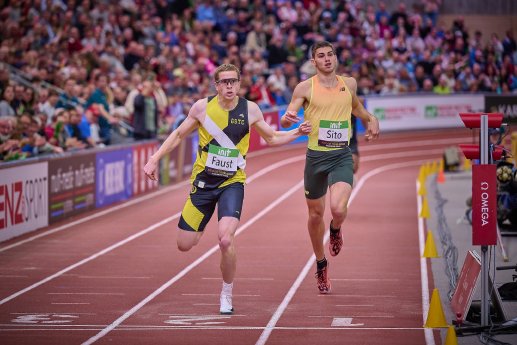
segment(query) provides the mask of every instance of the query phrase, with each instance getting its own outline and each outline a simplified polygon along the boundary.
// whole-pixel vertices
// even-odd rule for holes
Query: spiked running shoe
[[[329,250],[331,256],[337,256],[339,253],[343,245],[343,239],[341,229],[337,232],[330,231]]]
[[[220,296],[220,314],[225,315],[229,315],[233,314],[232,299],[232,295],[222,294]]]
[[[331,284],[329,279],[328,278],[328,263],[327,266],[320,270],[317,270],[316,275],[317,283],[320,294],[327,294],[331,292]]]

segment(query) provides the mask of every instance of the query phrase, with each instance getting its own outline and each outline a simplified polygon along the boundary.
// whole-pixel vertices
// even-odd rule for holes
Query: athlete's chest
[[[340,109],[345,109],[350,106],[351,102],[351,97],[350,93],[345,85],[339,85],[333,88],[328,88],[320,86],[316,86],[313,90],[310,105],[314,110],[319,111],[331,110]]]

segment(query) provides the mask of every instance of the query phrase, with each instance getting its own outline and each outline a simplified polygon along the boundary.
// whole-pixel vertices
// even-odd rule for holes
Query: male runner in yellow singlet
[[[253,126],[269,145],[278,145],[287,143],[302,135],[310,133],[312,129],[309,122],[304,122],[296,129],[286,132],[273,130],[265,121],[262,113],[257,104],[237,96],[240,85],[240,72],[236,66],[224,63],[215,70],[214,77],[217,95],[198,100],[192,107],[183,123],[171,133],[155,154],[150,159],[144,167],[145,174],[152,180],[156,180],[159,160],[170,152],[193,130],[198,129],[199,137],[199,146],[191,177],[192,189],[184,207],[178,226],[177,243],[179,250],[187,251],[197,244],[217,205],[218,209],[218,230],[219,246],[222,254],[220,266],[223,280],[223,285],[220,297],[220,314],[233,314],[232,291],[236,268],[236,255],[234,245],[234,237],[241,215],[244,192],[246,156],[249,146],[250,127]]]
[[[325,195],[328,187],[330,191],[330,208],[331,212],[329,252],[333,257],[339,253],[343,244],[341,226],[347,215],[347,205],[351,194],[353,182],[353,163],[351,150],[348,146],[352,135],[351,120],[351,113],[368,123],[365,134],[366,140],[376,139],[379,134],[379,121],[363,107],[356,94],[357,84],[355,79],[336,75],[337,59],[334,47],[329,42],[323,41],[314,44],[312,48],[312,62],[316,70],[316,75],[296,85],[290,104],[281,119],[281,127],[288,127],[301,120],[297,115],[300,108],[304,107],[304,118],[312,124],[312,130],[309,137],[304,176],[305,195],[308,208],[308,229],[317,263],[316,277],[319,291],[324,294],[330,292],[331,284],[328,275],[328,265],[324,251],[325,225],[323,219],[325,207]]]

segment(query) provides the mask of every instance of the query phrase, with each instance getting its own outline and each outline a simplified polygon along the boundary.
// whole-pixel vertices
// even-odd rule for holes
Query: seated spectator
[[[448,79],[446,75],[444,74],[442,74],[439,79],[438,85],[434,86],[433,91],[434,93],[439,94],[450,94],[452,91],[448,83]]]
[[[70,135],[71,138],[75,138],[78,141],[83,143],[86,145],[83,147],[95,147],[96,143],[91,136],[90,128],[90,124],[87,119],[85,115],[81,115],[78,109],[74,108],[69,110],[69,121],[67,125],[66,124],[67,131]]]
[[[21,155],[20,145],[20,141],[14,138],[14,133],[16,118],[12,116],[2,116],[0,119],[0,161],[14,160],[25,157]]]
[[[50,144],[45,137],[38,134],[40,124],[37,117],[29,117],[29,124],[23,128],[25,128],[22,134],[24,136],[20,141],[21,151],[27,153],[28,156],[34,156],[46,154],[56,153],[60,153],[65,152],[63,148],[56,145]]]
[[[267,108],[271,107],[275,105],[275,101],[272,95],[265,82],[264,76],[260,76],[256,78],[255,83],[251,86],[248,98],[255,102],[261,107]]]
[[[2,96],[2,98],[0,102],[0,117],[5,116],[14,116],[16,115],[15,111],[13,107],[14,93],[14,86],[10,85],[8,85],[4,90]]]

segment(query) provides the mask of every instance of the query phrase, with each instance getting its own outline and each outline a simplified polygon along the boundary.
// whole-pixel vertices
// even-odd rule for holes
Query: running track
[[[0,244],[0,338],[2,344],[307,344],[427,345],[441,344],[439,331],[423,329],[433,279],[421,254],[423,222],[419,220],[416,181],[421,164],[441,157],[444,147],[472,141],[470,131],[458,130],[387,133],[374,143],[361,143],[361,164],[344,229],[344,248],[338,257],[329,257],[333,289],[330,295],[318,295],[314,275],[315,264],[306,228],[306,210],[302,185],[305,147],[298,145],[271,149],[249,156],[247,169],[248,177],[242,218],[236,241],[238,253],[238,272],[234,287],[234,316],[218,315],[218,305],[221,282],[215,217],[209,224],[199,245],[187,253],[178,252],[175,245],[176,223],[189,189],[185,182],[119,205]],[[327,209],[326,225],[331,217]]]

